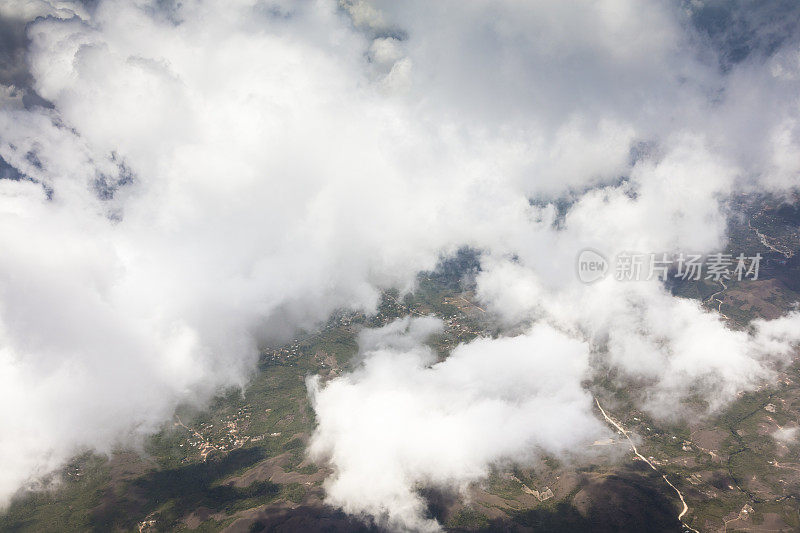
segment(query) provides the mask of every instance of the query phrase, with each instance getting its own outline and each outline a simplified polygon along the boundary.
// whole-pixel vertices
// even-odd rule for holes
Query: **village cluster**
[[[214,432],[214,424],[208,422],[200,423],[198,431],[185,425],[177,415],[175,426],[180,426],[190,433],[185,443],[190,447],[197,449],[204,461],[213,452],[225,452],[242,447],[249,441],[257,441],[263,439],[263,436],[253,438],[241,435],[241,431],[249,425],[251,415],[249,406],[245,406],[237,410],[235,414],[226,416],[222,423],[222,433]],[[182,442],[178,447],[185,447]]]

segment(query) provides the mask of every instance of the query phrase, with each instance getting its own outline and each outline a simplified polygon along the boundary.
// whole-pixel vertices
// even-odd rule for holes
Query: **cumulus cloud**
[[[465,245],[481,250],[483,271],[477,280],[479,297],[507,322],[527,333],[509,339],[479,340],[456,349],[449,359],[435,365],[420,341],[436,324],[418,320],[362,337],[364,367],[325,386],[313,385],[320,427],[316,450],[342,462],[328,486],[333,503],[424,528],[415,482],[460,486],[479,478],[492,462],[576,446],[596,430],[581,383],[588,351],[604,353],[607,363],[650,382],[644,405],[655,406],[702,383],[718,403],[769,374],[765,353],[787,353],[795,318],[753,326],[764,334],[731,331],[710,311],[670,295],[658,283],[581,285],[571,269],[578,251],[589,245],[605,251],[713,251],[725,243],[726,198],[734,191],[755,187],[782,191],[797,187],[800,68],[797,39],[755,39],[752,53],[730,61],[721,35],[710,36],[693,11],[660,2],[419,2],[210,0],[169,3],[152,0],[82,2],[22,0],[1,5],[2,22],[24,29],[2,49],[15,63],[0,78],[0,244],[0,421],[7,430],[0,439],[0,500],[86,446],[103,450],[154,431],[180,401],[202,401],[224,386],[245,384],[253,369],[259,341],[285,338],[297,327],[311,328],[338,307],[373,309],[382,288],[412,289],[416,273]],[[353,483],[369,472],[352,448],[388,466],[395,477],[372,494],[360,494]],[[460,447],[435,422],[467,436],[484,422],[509,438]],[[403,431],[412,439],[380,450],[345,434],[383,435]],[[425,458],[432,439],[461,451],[439,469]],[[368,404],[373,395],[397,418],[393,429]],[[572,433],[540,413],[545,408],[576,422]],[[354,402],[366,412],[359,423],[340,410]],[[433,406],[426,419],[419,397]]]
[[[511,460],[531,462],[539,453],[562,454],[577,452],[608,431],[591,412],[592,397],[580,386],[588,371],[589,346],[545,325],[536,326],[521,336],[493,339],[479,339],[455,348],[446,360],[438,363],[431,349],[421,344],[420,330],[428,328],[422,319],[405,319],[376,330],[368,330],[360,337],[364,366],[323,386],[316,377],[308,382],[319,421],[310,449],[313,456],[330,460],[335,472],[325,483],[329,501],[350,513],[369,515],[393,529],[436,530],[436,523],[424,518],[425,505],[416,490],[422,485],[465,489],[470,483],[484,478],[493,464]],[[398,338],[399,328],[408,332]]]

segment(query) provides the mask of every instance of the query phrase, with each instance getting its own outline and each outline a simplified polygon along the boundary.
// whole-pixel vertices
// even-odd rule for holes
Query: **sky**
[[[413,290],[416,275],[465,247],[481,253],[476,296],[513,334],[457,346],[447,360],[436,364],[424,340],[442,326],[433,319],[407,319],[360,336],[361,366],[325,384],[312,376],[307,384],[318,422],[308,453],[329,462],[334,472],[325,484],[328,503],[398,529],[436,530],[414,488],[424,483],[459,490],[502,461],[533,462],[541,452],[569,456],[605,432],[581,383],[596,370],[593,359],[647,384],[639,403],[656,417],[682,416],[669,407],[699,389],[712,410],[768,378],[798,340],[797,313],[736,332],[698,302],[672,296],[659,282],[581,284],[573,266],[579,250],[712,253],[725,247],[731,195],[756,192],[786,195],[800,187],[800,8],[793,2],[540,1],[196,0],[5,1],[0,6],[0,392],[0,504],[86,448],[106,454],[119,444],[135,445],[160,428],[181,401],[202,404],[224,387],[244,387],[253,374],[260,344],[289,339],[298,328],[313,329],[337,309],[373,310],[383,289]],[[375,471],[391,473],[374,487]]]

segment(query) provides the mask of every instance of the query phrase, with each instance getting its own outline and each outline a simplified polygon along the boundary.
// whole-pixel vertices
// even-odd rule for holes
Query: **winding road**
[[[748,220],[748,225],[756,234],[760,240],[762,244],[770,250],[780,254],[787,258],[787,259],[793,257],[794,253],[792,250],[781,249],[774,246],[769,242],[768,237],[763,234],[757,229],[753,227],[750,220]]]
[[[683,506],[683,507],[677,518],[686,529],[695,533],[700,533],[695,529],[683,522],[683,518],[689,510],[688,506],[681,491],[667,478],[666,474],[662,474],[647,458],[640,454],[629,434],[620,423],[611,418],[601,406],[598,399],[595,398],[596,405],[607,422],[609,423],[622,434],[626,437],[635,455],[649,466],[652,470],[661,475],[664,480],[677,494]]]
[[[718,291],[709,296],[705,301],[710,302],[715,299],[715,297],[719,295],[723,292],[729,288],[725,284],[722,279],[716,280],[721,284],[722,288]],[[718,303],[718,311],[720,315],[726,319],[729,319],[729,317],[723,313],[721,311],[722,300],[716,299]]]

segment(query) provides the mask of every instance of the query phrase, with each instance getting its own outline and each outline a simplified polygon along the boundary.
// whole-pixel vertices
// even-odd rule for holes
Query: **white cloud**
[[[762,354],[788,351],[792,328],[765,322],[762,336],[731,331],[712,313],[665,293],[657,284],[582,286],[572,267],[578,250],[590,245],[612,255],[620,251],[710,251],[725,243],[725,198],[739,187],[752,184],[782,190],[797,186],[798,63],[796,45],[787,41],[768,62],[747,61],[720,72],[714,51],[702,48],[682,11],[659,2],[441,2],[434,5],[406,2],[337,2],[187,1],[169,8],[158,2],[105,0],[88,10],[75,3],[15,2],[4,4],[0,16],[29,21],[27,60],[33,87],[53,107],[28,106],[6,86],[0,111],[0,156],[24,178],[0,181],[0,375],[2,379],[0,461],[11,466],[0,475],[0,502],[31,477],[50,470],[83,446],[107,450],[118,440],[146,434],[169,416],[176,402],[204,399],[224,385],[244,384],[254,365],[258,340],[284,338],[296,327],[312,327],[338,307],[372,308],[382,287],[412,288],[415,273],[465,245],[483,250],[483,269],[478,295],[510,323],[549,322],[562,334],[543,326],[515,339],[483,340],[458,348],[450,360],[431,369],[414,333],[399,335],[392,345],[368,349],[364,369],[320,390],[316,399],[322,432],[357,480],[364,471],[349,446],[367,446],[328,438],[343,418],[338,406],[382,392],[384,369],[402,371],[387,402],[417,441],[387,450],[381,462],[403,456],[416,480],[461,484],[476,479],[494,459],[519,455],[531,443],[552,451],[569,448],[585,436],[586,398],[576,379],[586,371],[581,353],[607,343],[608,363],[651,381],[649,406],[703,384],[717,404],[769,373]],[[466,433],[487,422],[511,437],[491,450],[479,445],[439,472],[424,460],[425,430],[403,408],[418,409],[417,391],[439,410],[431,413]],[[390,510],[383,496],[404,506],[391,514],[412,523],[420,504],[404,480],[362,497],[344,483],[333,500],[349,509]],[[576,434],[557,431],[539,419],[537,432],[517,425],[557,382],[564,387],[549,407],[581,420]],[[450,412],[429,384],[470,391]],[[515,405],[500,389],[531,385]],[[477,368],[484,373],[481,386],[466,386]],[[369,412],[358,432],[382,421]],[[551,362],[547,354],[564,350],[571,357]],[[542,201],[563,199],[562,214]],[[571,359],[562,385],[556,369]],[[487,413],[509,413],[506,419],[485,421]],[[527,375],[531,363],[544,372]]]
[[[0,5],[0,17],[14,18],[25,20],[32,20],[38,17],[44,17],[48,16],[63,19],[75,17],[86,19],[88,15],[82,3],[74,0],[8,0]]]
[[[363,366],[322,386],[317,378],[308,381],[319,423],[309,450],[316,458],[328,457],[335,471],[325,486],[330,502],[353,514],[367,513],[391,528],[418,530],[437,529],[436,524],[424,518],[424,502],[414,490],[421,485],[462,488],[485,477],[491,465],[507,461],[531,462],[538,454],[579,454],[582,449],[607,431],[591,412],[592,398],[580,385],[587,375],[589,347],[543,324],[516,338],[479,339],[457,347],[445,361],[437,363],[430,349],[420,344],[418,319],[406,319],[375,331],[367,331]],[[408,328],[409,337],[398,343],[397,329]],[[384,335],[390,338],[384,343],[377,341]]]
[[[772,433],[773,438],[778,441],[785,444],[794,442],[797,438],[799,432],[800,434],[800,428],[796,427],[780,427]]]

